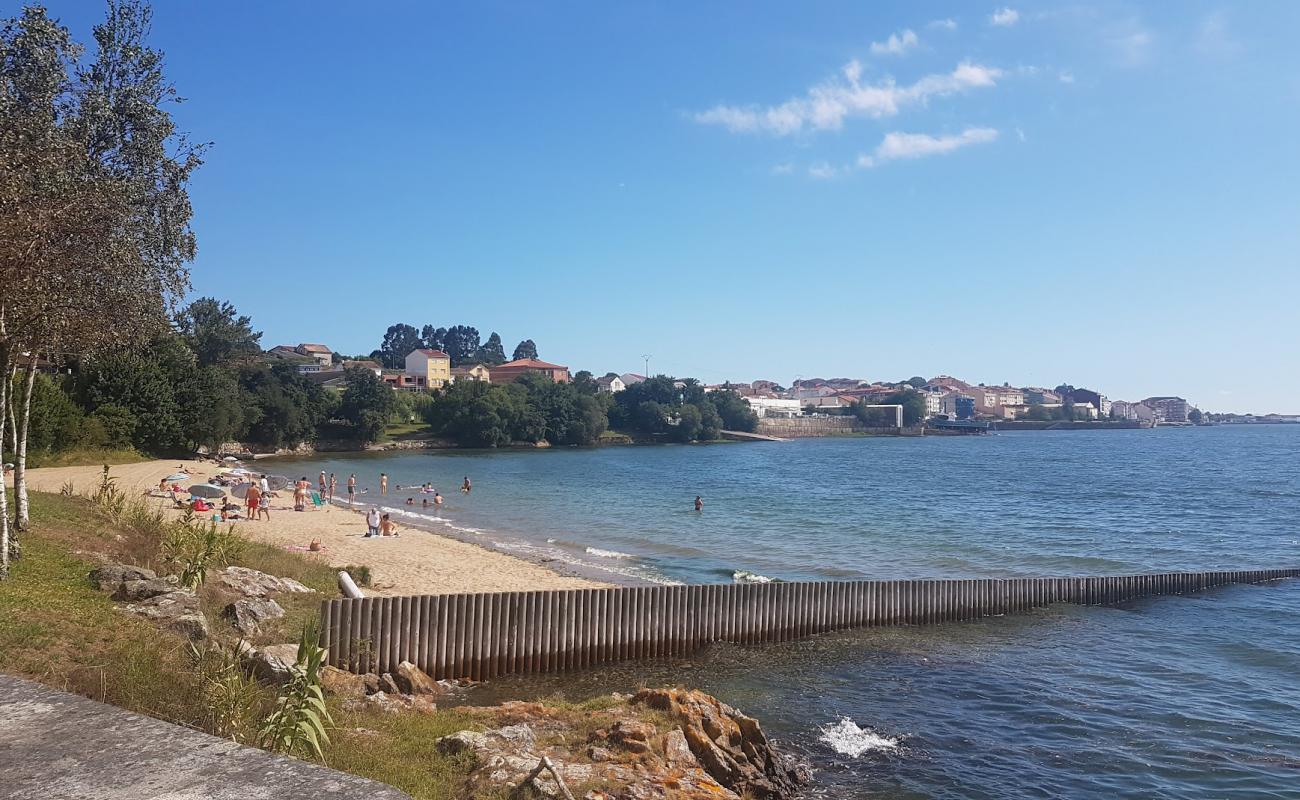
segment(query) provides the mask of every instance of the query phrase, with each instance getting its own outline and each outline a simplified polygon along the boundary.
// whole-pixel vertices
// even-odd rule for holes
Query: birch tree
[[[162,74],[162,54],[146,46],[151,11],[139,0],[110,0],[105,21],[94,29],[97,51],[90,65],[79,67],[80,50],[68,33],[39,6],[27,7],[0,30],[0,376],[8,376],[17,358],[23,365],[23,381],[1,380],[0,461],[12,409],[15,445],[15,528],[27,525],[25,459],[32,379],[39,357],[58,361],[68,355],[89,358],[143,345],[165,328],[169,311],[188,286],[188,264],[195,252],[187,184],[202,152],[178,134],[166,106],[180,99]],[[0,577],[7,575],[12,543],[6,500],[0,492]]]

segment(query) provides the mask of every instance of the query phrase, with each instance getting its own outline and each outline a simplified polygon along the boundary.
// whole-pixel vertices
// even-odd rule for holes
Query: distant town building
[[[382,366],[377,362],[370,360],[345,360],[341,363],[343,369],[359,368],[368,370],[372,372],[377,376],[382,376],[383,370]]]
[[[464,380],[487,383],[491,383],[491,372],[489,368],[482,364],[476,364],[469,366],[452,367],[450,373],[453,382],[459,382]]]
[[[1040,387],[1026,387],[1021,390],[1026,404],[1042,405],[1043,404],[1059,404],[1063,401],[1059,394],[1052,390]]]
[[[937,375],[928,381],[927,386],[932,386],[948,390],[964,390],[970,388],[970,384],[963,381],[947,375]]]
[[[1186,400],[1180,397],[1172,396],[1157,396],[1144,399],[1141,403],[1152,409],[1157,422],[1174,423],[1184,423],[1188,422],[1189,407]]]
[[[1007,413],[1002,407],[1017,407],[1026,405],[1023,391],[1017,388],[1004,386],[974,386],[963,390],[964,393],[974,398],[978,413],[1006,418]]]
[[[788,417],[802,416],[803,410],[799,400],[788,398],[764,397],[746,397],[745,401],[759,418]]]
[[[425,390],[440,388],[451,381],[451,365],[450,356],[443,351],[430,349],[417,349],[408,354],[405,361],[405,376],[415,379],[417,388]]]
[[[1112,401],[1111,407],[1117,419],[1134,420],[1149,423],[1155,423],[1155,412],[1148,406],[1140,402]]]
[[[937,387],[931,387],[927,386],[919,390],[926,403],[926,410],[925,414],[926,418],[932,417],[942,413],[942,398],[945,392]]]
[[[322,369],[327,369],[331,367],[333,363],[333,351],[328,347],[322,344],[303,343],[294,348],[299,355],[315,359]]]
[[[615,393],[623,391],[626,387],[624,381],[618,375],[605,376],[595,379],[599,391],[607,393]]]
[[[272,363],[287,363],[292,365],[296,371],[302,374],[315,373],[331,367],[332,353],[328,360],[323,360],[315,356],[299,351],[304,345],[293,346],[279,345],[265,352],[266,359]]]
[[[624,385],[625,388],[630,386],[644,382],[647,379],[646,376],[635,373],[625,373],[619,376]]]
[[[777,382],[769,380],[756,380],[751,383],[750,386],[756,395],[771,395],[776,394],[781,387]]]
[[[379,377],[396,391],[421,392],[426,391],[426,378],[408,375],[400,370],[391,370],[385,369]]]
[[[494,383],[511,383],[517,380],[525,374],[540,374],[548,376],[556,383],[566,383],[570,381],[570,377],[568,367],[549,363],[536,359],[520,359],[495,366],[491,368],[491,375]]]
[[[1070,394],[1070,399],[1076,406],[1089,405],[1095,409],[1098,415],[1103,417],[1108,416],[1111,409],[1111,402],[1106,396],[1094,391],[1086,389],[1075,389]]]

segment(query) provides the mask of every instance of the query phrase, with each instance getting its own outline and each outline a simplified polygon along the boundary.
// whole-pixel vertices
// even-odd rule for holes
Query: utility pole
[[[648,354],[643,354],[642,357],[645,363],[645,376],[648,380],[651,377],[649,371],[649,362],[652,356]]]

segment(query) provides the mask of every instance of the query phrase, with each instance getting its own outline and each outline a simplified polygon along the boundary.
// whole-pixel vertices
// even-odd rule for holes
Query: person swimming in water
[[[414,505],[414,501],[412,497],[408,497],[405,502],[406,505]]]
[[[694,502],[694,508],[696,512],[702,511],[703,505],[702,497],[697,495]]]
[[[434,501],[435,507],[440,507],[443,503],[443,497],[434,489]]]
[[[462,484],[461,491],[466,494],[470,493],[472,489],[472,485],[470,480],[468,476],[465,476]]]

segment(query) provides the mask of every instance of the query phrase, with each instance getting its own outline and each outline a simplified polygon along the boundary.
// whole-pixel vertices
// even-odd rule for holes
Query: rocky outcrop
[[[157,577],[156,573],[152,570],[132,565],[114,563],[100,566],[88,573],[90,580],[102,591],[117,592],[125,581],[134,581],[151,580]]]
[[[327,665],[322,667],[320,674],[322,688],[328,694],[339,697],[344,700],[361,700],[367,695],[365,677]]]
[[[529,778],[544,756],[549,759],[568,788],[599,786],[585,794],[585,800],[735,800],[743,798],[787,800],[809,776],[778,753],[753,719],[703,693],[686,690],[646,690],[633,697],[619,696],[609,709],[579,713],[579,717],[538,703],[509,702],[495,708],[457,708],[467,715],[485,718],[499,726],[482,731],[464,730],[438,740],[437,749],[444,754],[465,756],[473,766],[464,794],[509,794],[513,797],[561,797],[556,781],[546,769]],[[588,731],[593,721],[601,726],[588,736],[574,736],[577,724]]]
[[[229,566],[220,572],[218,580],[226,588],[246,597],[266,597],[278,593],[310,593],[314,591],[297,581],[272,575],[245,567]]]
[[[160,626],[179,633],[194,641],[206,639],[209,634],[207,622],[200,609],[199,600],[191,591],[175,590],[153,596],[136,603],[131,603],[124,606],[124,610],[149,620]]]
[[[641,705],[663,713],[678,724],[691,753],[715,780],[736,792],[761,800],[778,800],[792,795],[799,785],[807,780],[807,772],[782,756],[774,749],[756,720],[702,692],[682,689],[642,689],[629,701],[633,705]]]
[[[431,696],[435,697],[444,694],[446,690],[418,667],[408,661],[401,661],[391,674],[392,679],[400,693],[415,696]]]
[[[241,599],[227,605],[223,611],[223,616],[231,621],[234,626],[245,636],[252,636],[261,634],[261,624],[266,621],[283,617],[286,612],[279,604],[270,598],[252,597]]]
[[[290,667],[296,663],[298,645],[290,643],[264,646],[257,648],[241,640],[239,644],[240,660],[254,677],[263,682],[274,685],[282,685],[288,682],[292,674]]]

